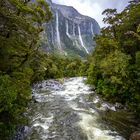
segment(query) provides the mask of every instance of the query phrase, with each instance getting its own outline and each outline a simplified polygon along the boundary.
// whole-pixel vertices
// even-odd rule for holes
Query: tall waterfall
[[[94,37],[93,25],[91,22],[91,32]]]
[[[75,24],[73,22],[73,36],[75,36]]]
[[[59,29],[59,25],[58,12],[56,12],[56,33],[58,46],[60,50],[62,49],[61,44],[60,36]]]
[[[68,22],[66,19],[66,35],[70,38],[71,37],[69,33],[69,29]]]
[[[84,45],[81,34],[80,26],[78,24],[78,28],[79,38],[82,48],[83,47],[87,53],[88,55],[89,53],[85,46]]]
[[[53,39],[54,35],[53,30],[53,26],[51,24],[51,41],[53,45],[54,43]]]

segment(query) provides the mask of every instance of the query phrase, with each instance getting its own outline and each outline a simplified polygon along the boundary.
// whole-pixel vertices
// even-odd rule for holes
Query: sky
[[[105,26],[103,22],[102,21],[102,20],[104,17],[102,14],[103,11],[108,8],[116,8],[118,11],[119,12],[123,10],[127,5],[129,0],[52,0],[53,4],[54,3],[65,5],[72,6],[76,9],[78,10],[78,12],[84,15],[89,16],[93,18],[99,23],[100,27],[104,27]]]

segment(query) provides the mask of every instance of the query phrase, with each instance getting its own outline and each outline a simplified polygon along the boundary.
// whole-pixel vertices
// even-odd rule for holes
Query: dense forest
[[[31,85],[35,82],[45,79],[50,78],[60,78],[70,76],[77,76],[81,68],[78,66],[82,65],[82,61],[78,58],[66,58],[65,56],[61,56],[57,54],[50,54],[44,53],[41,49],[39,42],[40,34],[43,30],[43,23],[47,22],[52,18],[52,14],[46,2],[42,0],[37,0],[35,4],[29,1],[31,0],[0,0],[0,43],[1,41],[0,48],[0,139],[8,139],[8,137],[15,129],[17,125],[28,123],[23,113],[24,111],[25,113],[29,102],[31,98]]]
[[[11,133],[18,124],[26,123],[22,113],[26,111],[27,104],[30,98],[31,94],[31,83],[39,79],[42,72],[43,71],[42,66],[42,55],[39,50],[37,43],[39,39],[39,33],[43,30],[42,26],[43,22],[47,22],[51,19],[52,15],[47,4],[41,0],[31,4],[29,0],[0,0],[0,43],[1,41],[0,48],[0,139],[9,139],[7,138]]]
[[[139,116],[140,108],[140,11],[140,2],[136,0],[132,0],[129,4],[121,13],[117,13],[116,9],[106,9],[102,14],[106,16],[103,20],[108,26],[101,30],[101,35],[96,36],[96,41],[97,45],[90,58],[89,59],[90,65],[87,71],[88,79],[88,83],[95,85],[97,93],[101,94],[106,100],[113,102],[120,102],[125,105],[136,111]]]
[[[43,52],[39,43],[40,35],[43,30],[43,23],[49,22],[52,18],[52,14],[47,3],[43,0],[37,0],[34,4],[29,0],[0,0],[0,139],[8,139],[18,125],[28,123],[24,114],[26,111],[28,104],[31,99],[31,87],[33,83],[46,79],[54,78],[54,79],[66,77],[83,76],[87,76],[87,83],[95,86],[97,93],[103,96],[105,100],[108,100],[114,103],[119,102],[127,106],[131,109],[137,112],[137,115],[140,115],[140,92],[139,94],[140,86],[140,41],[140,2],[136,0],[130,1],[129,5],[119,14],[116,9],[106,9],[103,13],[106,17],[102,20],[108,25],[101,30],[101,34],[95,37],[96,41],[96,46],[91,55],[86,60],[82,60],[79,58],[70,58],[56,54],[51,54]]]

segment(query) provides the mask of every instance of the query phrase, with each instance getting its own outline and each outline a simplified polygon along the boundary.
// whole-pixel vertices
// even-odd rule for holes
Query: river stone
[[[123,109],[125,107],[120,103],[116,103],[115,106],[116,109]]]
[[[140,140],[140,131],[135,131],[137,132],[132,133],[129,140]]]

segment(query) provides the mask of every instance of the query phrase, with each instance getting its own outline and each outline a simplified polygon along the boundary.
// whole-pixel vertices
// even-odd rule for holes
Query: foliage
[[[1,41],[0,48],[0,139],[7,139],[14,129],[18,124],[22,124],[25,120],[22,114],[26,111],[27,104],[30,99],[31,87],[31,83],[35,81],[35,80],[39,80],[42,75],[42,62],[40,65],[41,57],[40,52],[38,48],[38,43],[40,36],[40,34],[43,30],[43,22],[47,22],[51,19],[52,15],[48,5],[44,0],[36,0],[34,3],[29,0],[0,0],[0,43]]]
[[[57,55],[50,54],[46,56],[45,75],[45,79],[48,78],[55,78],[70,77],[78,76],[79,74],[79,72],[81,68],[81,65],[84,63],[78,58],[69,58],[64,56],[58,55]]]
[[[140,2],[138,1],[132,0],[126,8],[121,13],[117,13],[116,9],[107,9],[103,12],[106,16],[103,20],[108,26],[102,29],[100,36],[96,36],[96,46],[90,59],[90,64],[88,70],[88,80],[87,78],[88,83],[95,85],[97,93],[101,94],[104,98],[114,102],[120,102],[127,105],[135,110],[139,113],[140,109],[140,96],[139,92],[140,90],[139,86],[140,78],[140,36],[140,11],[139,13],[140,7]]]

